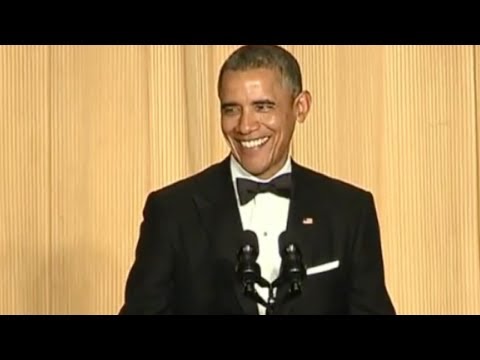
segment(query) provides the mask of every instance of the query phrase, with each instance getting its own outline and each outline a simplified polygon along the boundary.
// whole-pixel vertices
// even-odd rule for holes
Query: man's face
[[[310,96],[306,91],[294,98],[291,89],[282,81],[279,71],[270,69],[254,69],[243,71],[229,71],[225,72],[221,83],[220,92],[222,131],[229,144],[233,155],[246,171],[260,178],[268,179],[281,169],[288,157],[290,144],[295,127],[296,122],[303,122],[309,110],[310,104]]]

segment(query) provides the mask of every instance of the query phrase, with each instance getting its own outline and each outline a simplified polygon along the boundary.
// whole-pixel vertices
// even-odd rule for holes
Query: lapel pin
[[[302,223],[306,225],[314,224],[313,223],[313,219],[310,217],[306,217],[308,218],[303,218],[303,219]]]

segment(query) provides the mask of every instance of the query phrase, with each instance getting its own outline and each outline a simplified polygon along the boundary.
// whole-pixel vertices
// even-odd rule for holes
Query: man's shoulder
[[[363,200],[372,197],[371,191],[353,183],[328,174],[306,166],[296,163],[296,166],[305,177],[312,188],[322,193],[322,195],[327,197],[332,201],[344,201],[349,202],[357,200]]]
[[[149,199],[168,200],[177,200],[191,196],[199,186],[208,186],[208,183],[220,174],[220,172],[225,165],[225,161],[212,164],[193,174],[180,179],[164,186],[151,191],[149,195]]]

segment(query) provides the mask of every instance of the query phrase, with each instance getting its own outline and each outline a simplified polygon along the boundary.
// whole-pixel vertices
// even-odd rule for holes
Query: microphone
[[[285,283],[290,284],[289,293],[289,297],[294,297],[299,296],[302,292],[302,283],[306,276],[306,267],[303,262],[301,250],[296,242],[288,240],[286,232],[283,232],[279,237],[279,244],[282,261],[279,277],[274,281],[273,286],[277,287]]]
[[[259,251],[258,239],[255,233],[249,230],[243,232],[241,240],[242,244],[237,254],[237,259],[236,272],[237,276],[244,288],[244,294],[251,298],[258,303],[266,307],[267,305],[266,301],[256,292],[255,285],[257,284],[262,287],[269,287],[270,285],[266,280],[262,278],[260,265],[257,262]]]

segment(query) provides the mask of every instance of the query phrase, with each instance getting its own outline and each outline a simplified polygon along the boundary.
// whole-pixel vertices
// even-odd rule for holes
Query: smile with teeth
[[[252,148],[259,147],[266,143],[268,141],[269,137],[267,137],[269,136],[253,140],[245,141],[239,141],[242,146],[242,147],[251,149]]]

